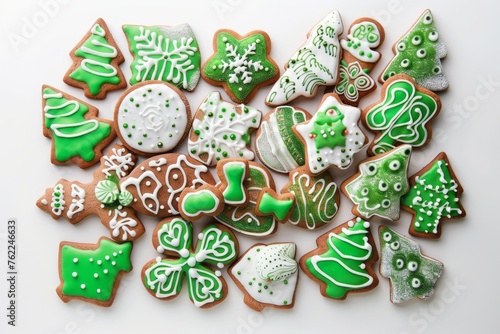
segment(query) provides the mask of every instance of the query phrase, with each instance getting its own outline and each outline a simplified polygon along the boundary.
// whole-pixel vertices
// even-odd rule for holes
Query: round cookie
[[[256,134],[255,147],[257,155],[262,163],[269,168],[277,172],[286,173],[305,164],[305,158],[304,145],[292,130],[292,126],[307,121],[312,117],[310,113],[304,109],[287,106],[282,106],[274,109],[267,113],[263,119],[260,127]]]
[[[160,81],[146,81],[131,87],[124,92],[116,104],[114,118],[117,128],[117,135],[125,146],[137,154],[150,156],[168,152],[172,150],[183,141],[187,134],[191,124],[191,114],[189,102],[181,91],[170,84]]]

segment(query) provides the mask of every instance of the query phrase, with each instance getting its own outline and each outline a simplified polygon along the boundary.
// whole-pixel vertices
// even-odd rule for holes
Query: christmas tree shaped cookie
[[[420,250],[420,246],[416,242],[401,235],[384,226],[380,226],[379,231],[381,252],[380,273],[382,276],[390,279],[391,289],[391,302],[398,304],[414,298],[427,299],[434,294],[434,286],[442,273],[444,265],[438,261],[423,255]]]
[[[407,211],[413,214],[412,223],[409,230],[411,235],[427,238],[439,238],[441,234],[441,221],[465,217],[466,213],[460,201],[460,195],[464,192],[452,169],[451,165],[446,154],[442,151],[438,156],[425,167],[410,178],[410,189],[408,193],[401,198],[402,208]]]
[[[421,147],[426,145],[430,141],[432,136],[431,125],[432,120],[439,114],[441,107],[441,102],[439,97],[434,93],[418,85],[415,81],[405,74],[399,74],[388,79],[384,84],[382,88],[382,98],[364,109],[362,119],[365,126],[371,131],[376,133],[376,136],[367,149],[369,155],[381,154],[392,149],[399,144],[408,144],[414,147]]]
[[[377,253],[373,238],[369,230],[370,226],[369,222],[356,218],[341,225],[319,237],[317,241],[318,248],[304,255],[300,260],[301,267],[310,278],[320,284],[322,295],[333,299],[345,299],[350,292],[363,292],[375,288],[378,284],[378,280],[372,266],[378,259]]]
[[[431,11],[427,9],[410,29],[393,47],[393,51],[396,55],[387,66],[379,77],[379,81],[382,83],[394,75],[403,73],[411,77],[420,85],[432,91],[442,91],[447,89],[449,85],[448,80],[444,74],[441,63],[441,59],[447,55],[447,51],[446,47],[437,31]]]
[[[256,311],[261,311],[266,307],[271,307],[283,309],[288,309],[294,307],[294,299],[295,291],[298,281],[298,265],[295,259],[296,247],[294,243],[277,243],[267,245],[261,244],[257,244],[253,246],[244,254],[239,259],[228,271],[231,277],[241,291],[245,293],[244,303]]]
[[[341,103],[339,97],[333,93],[331,94],[325,94],[317,111],[310,120],[294,126],[293,130],[304,144],[306,152],[306,165],[309,169],[311,173],[316,174],[323,172],[330,166],[334,166],[340,169],[346,169],[351,165],[354,154],[360,151],[363,146],[367,143],[368,139],[357,125],[361,114],[361,109]]]
[[[279,70],[274,60],[270,57],[271,43],[269,36],[263,30],[252,31],[242,36],[231,30],[223,29],[215,32],[213,44],[214,53],[204,64],[202,70],[202,77],[209,83],[215,86],[222,86],[233,102],[246,103],[252,99],[260,88],[274,83],[279,78]]]
[[[403,195],[407,193],[409,188],[407,175],[411,150],[411,146],[407,145],[402,145],[386,153],[365,159],[359,164],[358,173],[345,180],[341,185],[341,189],[345,196],[349,198],[354,204],[352,212],[357,216],[367,219],[375,215],[390,220],[394,221],[399,219],[400,211],[400,200]]]
[[[350,105],[357,106],[361,98],[376,89],[375,81],[371,78],[370,74],[380,59],[380,53],[374,50],[380,46],[383,42],[385,37],[385,33],[381,24],[376,20],[369,18],[361,18],[354,21],[351,25],[346,39],[341,40],[341,44],[343,52],[339,68],[339,82],[334,88],[333,92],[337,94],[343,102]]]
[[[180,218],[175,217],[161,221],[153,233],[153,243],[159,253],[166,255],[166,259],[159,257],[150,261],[144,265],[142,272],[143,283],[148,292],[156,298],[169,300],[179,296],[185,277],[188,289],[189,297],[195,306],[201,308],[213,307],[224,300],[227,294],[227,286],[225,281],[221,276],[220,270],[214,271],[205,265],[216,265],[219,270],[232,263],[238,257],[238,243],[236,238],[225,226],[215,225],[210,225],[204,228],[198,236],[199,242],[193,248],[193,231],[191,223]]]
[[[255,148],[260,161],[269,168],[277,172],[286,173],[305,164],[305,152],[304,145],[292,129],[294,125],[305,122],[312,117],[310,113],[303,109],[289,106],[281,106],[272,110],[265,115],[259,128],[256,133]]]
[[[248,160],[254,160],[254,154],[250,149],[251,133],[259,127],[261,119],[261,112],[255,108],[241,104],[237,105],[222,100],[219,92],[212,92],[205,99],[199,107],[195,114],[192,128],[189,136],[188,145],[188,149],[190,156],[207,165],[212,166],[216,165],[219,160],[226,158],[244,158]]]
[[[52,139],[51,158],[51,163],[59,165],[64,165],[75,163],[81,168],[87,168],[98,162],[102,155],[102,151],[116,136],[113,123],[112,121],[97,118],[98,110],[94,107],[72,96],[45,84],[42,88],[43,135],[48,138]]]
[[[173,27],[161,26],[124,25],[123,30],[127,38],[129,49],[134,58],[130,66],[132,73],[130,80],[131,86],[140,82],[151,80],[165,81],[175,86],[180,89],[184,89],[190,91],[194,90],[200,78],[200,67],[201,57],[198,44],[195,36],[191,28],[188,24],[183,24]]]
[[[85,184],[77,181],[59,180],[55,186],[47,189],[44,195],[35,203],[39,208],[47,212],[56,220],[62,217],[72,224],[76,224],[91,215],[97,215],[103,224],[110,232],[112,238],[119,242],[132,241],[140,237],[144,232],[144,227],[134,210],[129,206],[135,198],[129,191],[120,191],[118,184],[120,180],[130,173],[136,164],[136,156],[131,153],[123,146],[116,144],[101,159],[100,167],[94,172],[93,181]]]
[[[71,51],[70,55],[74,63],[67,72],[63,80],[67,84],[75,87],[82,88],[86,97],[97,99],[104,99],[109,91],[125,88],[127,84],[123,74],[118,65],[124,62],[124,57],[119,49],[103,19],[98,19],[79,44]]]
[[[341,56],[341,51],[339,37],[343,31],[343,26],[340,15],[338,11],[332,11],[311,29],[307,36],[307,40],[291,57],[285,67],[285,71],[269,92],[266,99],[266,104],[273,106],[286,105],[300,96],[311,97],[316,94],[319,86],[330,85],[334,85],[338,80],[338,69]]]
[[[59,260],[59,274],[61,283],[56,290],[60,298],[65,302],[75,299],[89,302],[101,306],[110,306],[113,302],[121,277],[126,272],[130,272],[132,269],[130,258],[132,247],[132,242],[126,242],[122,244],[118,244],[106,238],[101,238],[97,244],[87,244],[64,242],[60,243]]]

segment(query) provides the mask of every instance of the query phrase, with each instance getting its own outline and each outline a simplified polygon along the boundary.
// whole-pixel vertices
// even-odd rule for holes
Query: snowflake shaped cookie
[[[245,103],[252,99],[260,87],[274,83],[279,78],[279,69],[273,59],[269,56],[270,52],[271,44],[269,36],[264,31],[253,31],[242,37],[235,32],[230,30],[218,30],[214,37],[214,53],[204,65],[202,71],[202,77],[211,84],[217,86],[222,86],[233,101],[238,102]]]

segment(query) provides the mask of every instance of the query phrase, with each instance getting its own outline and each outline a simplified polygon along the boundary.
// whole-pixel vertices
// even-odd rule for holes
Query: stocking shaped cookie
[[[48,188],[45,194],[36,203],[38,207],[47,212],[55,219],[64,218],[72,224],[76,224],[92,214],[98,215],[102,223],[110,232],[113,239],[120,242],[135,240],[144,233],[144,227],[133,209],[129,207],[133,199],[132,194],[126,191],[120,191],[118,187],[119,180],[131,172],[136,162],[136,157],[121,145],[115,144],[101,159],[101,165],[94,173],[94,179],[89,183],[84,183],[62,179],[52,188]]]
[[[375,80],[369,75],[380,59],[380,53],[374,50],[380,46],[383,42],[385,34],[382,26],[377,21],[370,18],[359,18],[351,24],[347,38],[341,40],[341,45],[343,50],[343,54],[339,69],[340,80],[333,90],[341,99],[344,103],[357,106],[361,98],[376,89],[376,85]]]

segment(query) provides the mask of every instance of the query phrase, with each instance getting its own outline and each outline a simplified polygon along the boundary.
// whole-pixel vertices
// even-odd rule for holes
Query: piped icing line
[[[98,19],[89,31],[70,53],[73,61],[73,65],[68,70],[62,81],[74,87],[82,88],[86,97],[97,99],[104,99],[108,92],[125,88],[127,84],[119,65],[124,62],[124,57],[119,49],[106,24],[103,19]]]
[[[343,26],[339,12],[335,10],[331,12],[312,28],[308,34],[307,40],[292,56],[285,67],[285,71],[274,85],[266,98],[266,104],[273,106],[285,105],[301,96],[308,97],[314,96],[321,85],[332,85],[338,82],[338,69],[341,56],[341,50],[339,38],[343,31]]]
[[[159,223],[153,234],[153,243],[158,251],[165,254],[166,258],[158,257],[145,264],[142,271],[143,283],[148,292],[156,298],[168,300],[176,297],[180,293],[185,276],[189,297],[196,307],[204,308],[211,307],[221,302],[226,298],[227,286],[219,270],[213,271],[207,265],[216,265],[218,269],[222,269],[225,265],[231,264],[238,256],[238,242],[234,235],[227,229],[219,225],[210,225],[204,228],[198,236],[199,241],[195,248],[192,247],[193,233],[192,224],[178,217],[174,217],[163,220]]]
[[[446,153],[441,152],[426,166],[410,178],[410,190],[401,200],[402,208],[413,215],[411,224],[409,230],[410,234],[418,237],[431,238],[439,238],[441,234],[441,224],[442,220],[458,219],[466,216],[466,212],[462,205],[460,198],[463,192],[463,189],[454,173]]]

